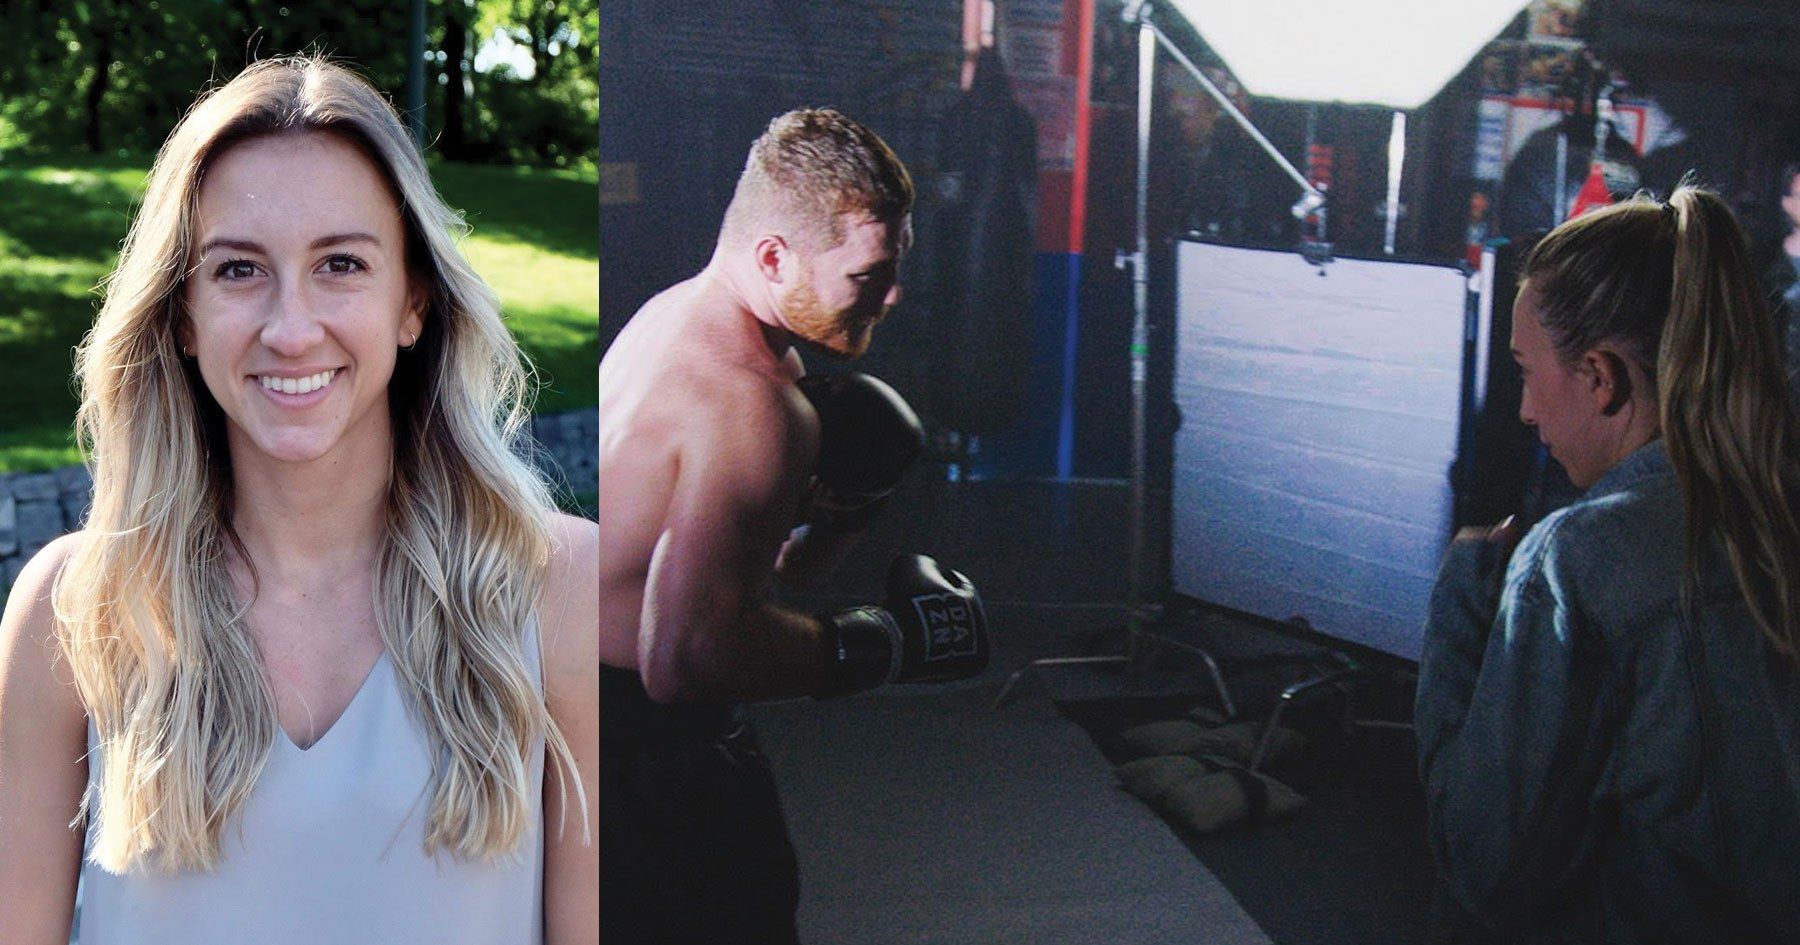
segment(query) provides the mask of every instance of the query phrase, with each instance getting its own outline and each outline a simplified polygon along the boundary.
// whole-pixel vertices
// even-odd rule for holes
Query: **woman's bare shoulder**
[[[598,665],[599,529],[594,521],[558,513],[551,522],[552,546],[538,609],[545,667],[553,674],[581,674],[587,664]]]
[[[58,538],[35,554],[23,569],[7,595],[4,615],[0,617],[0,695],[6,709],[30,705],[32,713],[53,712],[70,719],[84,715],[57,632],[55,609],[52,596],[56,582],[72,556],[87,542],[86,534],[78,532]]]
[[[83,547],[89,538],[85,532],[75,532],[57,538],[37,552],[25,565],[6,597],[4,624],[8,636],[22,635],[31,639],[55,638],[54,609],[51,598],[57,580],[73,555]]]

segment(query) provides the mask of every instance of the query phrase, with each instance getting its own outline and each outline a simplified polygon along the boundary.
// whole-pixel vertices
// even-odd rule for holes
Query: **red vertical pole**
[[[1091,101],[1095,35],[1095,0],[1072,0],[1075,14],[1075,31],[1077,58],[1075,72],[1076,96],[1074,120],[1075,148],[1071,182],[1068,249],[1073,254],[1081,254],[1084,244],[1087,187],[1090,155]]]

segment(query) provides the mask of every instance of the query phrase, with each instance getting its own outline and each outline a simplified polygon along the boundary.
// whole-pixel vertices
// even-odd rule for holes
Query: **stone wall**
[[[596,409],[590,407],[560,413],[539,415],[533,419],[532,434],[548,455],[538,457],[540,465],[558,487],[559,500],[568,511],[593,519],[596,513],[597,482],[598,418]]]
[[[91,499],[92,481],[85,467],[73,466],[51,472],[0,474],[0,606],[27,560],[56,537],[79,527]],[[597,493],[597,412],[590,408],[534,417],[531,434],[543,448],[535,457],[557,486],[559,501],[572,511],[592,517]]]
[[[0,475],[0,595],[10,588],[27,560],[53,539],[78,527],[86,512],[91,493],[91,480],[85,467],[75,466],[49,472]]]

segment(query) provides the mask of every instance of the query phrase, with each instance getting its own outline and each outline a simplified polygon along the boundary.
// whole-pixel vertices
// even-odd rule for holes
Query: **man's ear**
[[[1588,350],[1583,356],[1582,367],[1589,380],[1589,390],[1600,413],[1605,416],[1614,416],[1632,399],[1635,381],[1624,358],[1615,350],[1603,346]]]
[[[781,236],[768,234],[759,238],[753,245],[753,258],[759,270],[767,281],[778,284],[783,283],[794,264],[793,251]]]

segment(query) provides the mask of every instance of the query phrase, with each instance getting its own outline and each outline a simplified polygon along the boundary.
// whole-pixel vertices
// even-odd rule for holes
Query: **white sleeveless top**
[[[165,875],[142,869],[114,876],[84,859],[80,881],[79,945],[535,945],[542,944],[542,740],[536,746],[530,768],[535,815],[516,866],[459,860],[446,851],[427,858],[423,844],[430,800],[430,756],[423,736],[406,711],[388,655],[384,651],[340,718],[309,749],[302,751],[278,727],[267,765],[239,814],[221,835],[221,858],[214,872]],[[534,627],[526,635],[526,659],[534,682],[543,689]],[[90,788],[98,782],[96,734],[89,724]]]

